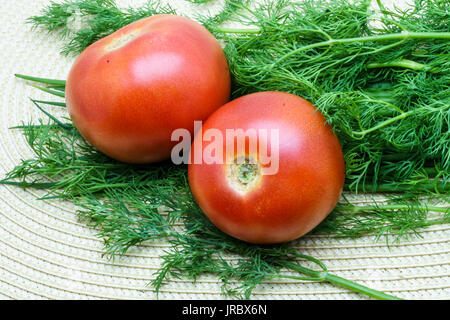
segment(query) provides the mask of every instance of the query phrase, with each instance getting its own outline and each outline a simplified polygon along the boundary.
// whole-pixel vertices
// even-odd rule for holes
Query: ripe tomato
[[[241,97],[228,103],[213,113],[203,125],[202,131],[195,136],[191,149],[191,155],[197,156],[195,150],[202,150],[204,157],[206,151],[217,138],[205,137],[210,128],[223,135],[222,140],[226,141],[218,154],[223,154],[222,163],[190,162],[188,169],[189,183],[193,194],[200,207],[211,221],[224,232],[243,241],[263,244],[289,241],[304,235],[316,226],[332,211],[340,197],[344,185],[345,169],[344,159],[340,143],[321,113],[309,102],[297,96],[281,92],[260,92]],[[262,156],[264,140],[271,155],[278,155],[278,172],[274,174],[262,174],[269,164]],[[239,129],[249,132],[251,128],[257,135],[245,134],[245,148],[237,148],[238,138],[228,138],[227,129]],[[274,129],[278,131],[278,144],[274,136],[267,134]],[[257,143],[258,149],[250,148],[251,143]],[[227,151],[231,161],[225,162]],[[271,162],[276,161],[275,156]]]
[[[174,129],[183,128],[193,131],[193,121],[206,119],[213,111],[228,101],[230,92],[230,77],[226,57],[219,43],[208,30],[196,22],[183,17],[172,15],[156,15],[133,23],[96,42],[84,50],[74,63],[70,71],[66,86],[66,100],[69,113],[74,124],[87,141],[104,153],[113,158],[124,162],[135,163],[146,163],[159,161],[170,157],[171,149],[176,142],[171,142],[171,134]]]

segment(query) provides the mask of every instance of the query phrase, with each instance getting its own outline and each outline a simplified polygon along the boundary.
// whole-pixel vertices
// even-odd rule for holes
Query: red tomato
[[[183,128],[193,131],[194,120],[205,120],[212,112],[228,101],[230,92],[230,78],[227,60],[219,43],[210,32],[198,23],[183,17],[172,15],[156,15],[133,23],[98,41],[84,50],[74,63],[69,74],[66,86],[66,100],[69,113],[74,124],[87,141],[104,153],[113,158],[124,162],[135,163],[146,163],[159,161],[170,157],[171,148],[177,143],[171,141],[171,134],[174,129]]]
[[[196,164],[192,161],[188,168],[189,183],[193,194],[200,207],[211,221],[225,233],[247,242],[264,244],[286,242],[302,236],[318,225],[335,207],[343,189],[345,173],[345,163],[340,143],[321,113],[309,102],[297,96],[281,92],[260,92],[241,97],[228,103],[213,113],[203,125],[202,132],[196,135],[191,150],[191,156],[195,156],[195,150],[202,150],[204,155],[216,138],[204,138],[210,128],[223,134],[223,150],[218,149],[223,155],[223,164],[218,163],[208,164],[204,162]],[[268,139],[264,141],[261,128],[269,132],[273,129],[278,130],[278,173],[271,175],[261,173],[269,165],[267,161],[262,162],[262,142],[266,141],[271,154],[276,154],[276,136],[267,134]],[[226,130],[239,128],[244,130],[253,129],[258,135],[247,135],[245,148],[237,151],[237,138],[227,140]],[[231,161],[226,162],[226,153],[231,149]],[[252,149],[248,146],[255,142],[259,149]],[[244,159],[241,164],[237,159]]]

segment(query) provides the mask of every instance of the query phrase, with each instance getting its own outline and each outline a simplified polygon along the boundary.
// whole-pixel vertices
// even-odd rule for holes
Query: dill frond
[[[30,17],[27,21],[35,27],[43,27],[49,31],[55,31],[59,33],[62,39],[66,39],[67,41],[61,52],[66,55],[79,53],[88,46],[94,42],[110,34],[126,25],[143,18],[157,14],[176,14],[176,12],[170,5],[162,3],[158,1],[149,1],[141,7],[137,8],[128,8],[124,10],[119,9],[114,0],[66,0],[63,2],[53,2],[42,11],[40,15]]]

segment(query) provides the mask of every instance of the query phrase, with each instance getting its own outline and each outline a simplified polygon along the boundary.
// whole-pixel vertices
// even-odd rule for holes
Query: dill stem
[[[55,186],[59,183],[55,182],[44,182],[40,183],[36,182],[29,182],[31,183],[25,182],[10,181],[4,180],[0,180],[0,184],[17,186],[25,188],[30,187],[37,189],[47,189]]]
[[[361,102],[371,102],[376,103],[383,104],[398,112],[402,114],[406,113],[405,112],[393,104],[389,102],[384,100],[368,99],[362,99]]]
[[[380,193],[394,193],[403,192],[414,191],[414,189],[418,187],[417,185],[399,184],[394,185],[392,184],[379,184],[375,185],[369,184],[365,184],[361,191],[367,190],[371,192]],[[446,184],[445,182],[440,181],[436,182],[430,181],[430,184],[420,184],[420,190],[422,191],[437,192],[435,191],[443,192],[450,191],[450,184]],[[349,185],[345,185],[344,188],[347,191],[356,191],[348,186]]]
[[[47,101],[41,100],[33,100],[34,102],[39,103],[50,105],[62,107],[66,107],[66,103],[62,102]]]
[[[214,29],[214,31],[221,33],[240,34],[256,34],[260,33],[261,30],[257,28],[229,28],[219,27]]]
[[[349,205],[351,206],[346,206],[340,207],[340,209],[352,211],[350,212],[353,213],[368,212],[373,211],[378,209],[381,207],[385,210],[407,210],[411,208],[411,206],[405,205],[391,205],[369,206],[359,206]],[[446,213],[450,210],[449,209],[445,207],[431,206],[426,206],[423,208],[425,208],[429,211]]]
[[[301,273],[319,279],[316,281],[323,281],[331,283],[351,290],[354,292],[360,293],[377,299],[384,300],[402,300],[401,298],[384,293],[367,287],[346,279],[340,277],[329,273],[324,271],[316,271],[302,266],[295,263],[287,262],[286,261],[285,265],[292,270],[297,271]]]
[[[43,86],[40,86],[32,84],[30,85],[40,90],[56,96],[64,98],[65,97],[65,93],[61,91],[53,90]]]
[[[63,80],[52,79],[37,77],[19,74],[15,74],[15,76],[22,79],[36,82],[49,85],[61,86],[65,86],[67,81]]]
[[[64,130],[69,131],[71,131],[73,127],[69,126],[65,126],[65,124],[60,121],[52,115],[46,111],[42,108],[40,106],[36,101],[30,98],[30,99],[37,108],[46,115],[58,125]]]
[[[8,128],[11,129],[20,129],[26,131],[26,130],[30,130],[44,128],[60,128],[60,124],[55,124],[57,123],[53,124],[37,124],[25,125],[21,125],[10,127]],[[73,127],[73,124],[71,123],[63,123],[65,127]]]
[[[387,294],[383,292],[372,289],[354,282],[340,277],[332,274],[326,273],[324,279],[326,281],[343,287],[359,293],[364,294],[371,297],[382,300],[402,300],[401,298],[391,295]]]
[[[412,110],[408,112],[405,112],[397,116],[391,118],[382,122],[375,126],[365,130],[352,132],[353,135],[363,136],[361,138],[367,134],[373,132],[382,128],[392,123],[403,119],[418,111],[416,110]]]
[[[411,60],[405,59],[399,59],[401,60],[396,60],[388,62],[382,63],[370,63],[365,66],[369,69],[371,69],[389,67],[399,67],[406,68],[419,71],[425,70],[429,70],[429,67],[424,64],[416,62]]]
[[[370,36],[349,38],[339,39],[331,39],[326,41],[320,42],[305,46],[299,48],[288,53],[281,57],[271,65],[274,66],[286,59],[300,52],[316,48],[327,46],[331,46],[335,44],[357,43],[360,42],[360,43],[378,41],[400,40],[415,39],[450,39],[450,32],[412,32],[404,31],[399,33],[386,34]]]

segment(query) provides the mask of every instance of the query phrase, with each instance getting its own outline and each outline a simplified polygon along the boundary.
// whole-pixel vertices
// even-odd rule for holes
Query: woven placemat
[[[77,220],[76,209],[71,203],[57,200],[36,200],[44,191],[26,190],[10,186],[0,186],[0,299],[155,299],[156,295],[148,284],[152,279],[161,262],[160,256],[167,245],[163,242],[154,242],[131,249],[124,257],[111,261],[103,256],[103,243],[96,235],[95,231]],[[376,289],[408,299],[450,299],[450,225],[432,226],[421,233],[422,237],[414,237],[407,241],[392,243],[388,247],[383,239],[378,241],[370,237],[355,239],[335,239],[325,236],[306,236],[297,242],[298,249],[321,260],[327,265],[330,272]],[[3,1],[0,7],[1,22],[0,27],[0,100],[0,176],[2,177],[22,160],[33,156],[20,131],[8,129],[23,122],[36,121],[43,116],[32,105],[29,98],[44,99],[49,97],[14,77],[14,73],[19,73],[54,78],[65,79],[74,58],[60,55],[61,43],[55,35],[33,31],[24,23],[27,17],[38,14],[42,8],[48,4],[49,0],[29,0]],[[364,297],[325,283],[314,283],[284,280],[274,280],[258,286],[254,291],[253,299],[364,299]],[[158,299],[222,299],[219,281],[213,276],[203,276],[195,284],[188,280],[175,279],[161,288]],[[169,1],[186,12],[193,9],[193,5],[183,1]],[[118,1],[118,5],[130,5],[137,6],[145,1]],[[220,7],[222,1],[216,1],[206,7],[214,10]],[[65,112],[55,107],[54,112]]]

